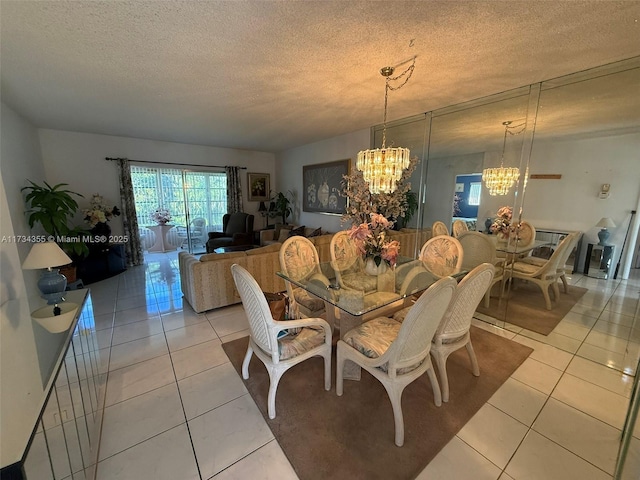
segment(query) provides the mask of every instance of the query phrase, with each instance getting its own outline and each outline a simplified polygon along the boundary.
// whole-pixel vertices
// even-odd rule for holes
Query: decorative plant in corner
[[[279,192],[273,194],[270,200],[269,215],[271,217],[281,216],[283,224],[287,224],[287,219],[293,212],[292,204],[294,199],[294,195],[290,190],[286,194]]]
[[[89,233],[81,227],[69,227],[69,221],[74,215],[78,209],[78,204],[72,196],[84,197],[80,194],[62,188],[68,185],[63,183],[52,186],[45,181],[43,187],[29,180],[30,185],[20,189],[27,192],[25,200],[29,208],[28,224],[32,228],[37,222],[41,225],[44,231],[57,242],[66,253],[75,261],[83,258],[88,255],[89,251],[87,244],[82,240],[82,236]]]

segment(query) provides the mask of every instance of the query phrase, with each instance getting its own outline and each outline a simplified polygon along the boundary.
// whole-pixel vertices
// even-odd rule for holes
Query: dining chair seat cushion
[[[311,311],[320,311],[324,310],[325,306],[324,301],[316,296],[312,295],[305,290],[301,288],[295,288],[293,291],[294,297],[296,302],[305,307]]]
[[[299,330],[301,331],[294,335],[287,335],[279,339],[278,340],[278,351],[280,360],[286,360],[300,355],[314,348],[319,346],[324,342],[325,338],[324,330],[322,329],[318,330],[306,327]]]
[[[364,274],[363,272],[353,272],[355,273],[342,274],[342,281],[345,286],[352,289],[357,290],[362,290],[368,292],[376,290],[377,286],[377,277]]]
[[[367,357],[372,359],[377,358],[385,353],[396,338],[401,326],[397,321],[387,317],[377,317],[351,330],[345,334],[343,341]],[[410,372],[420,366],[422,361],[409,367],[398,369],[397,374],[400,375]],[[387,365],[386,363],[379,367],[383,371],[387,372]]]
[[[514,263],[513,262],[512,267],[514,272],[518,272],[526,274],[533,274],[539,270],[540,270],[540,266],[528,263],[518,261]]]
[[[549,260],[544,258],[531,256],[529,257],[525,257],[518,260],[520,262],[538,266],[542,266]]]

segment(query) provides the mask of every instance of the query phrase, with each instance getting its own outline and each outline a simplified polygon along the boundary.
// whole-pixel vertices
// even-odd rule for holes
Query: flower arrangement
[[[352,226],[349,232],[349,237],[354,240],[361,254],[367,259],[371,258],[378,267],[383,260],[390,266],[395,266],[399,252],[400,243],[396,240],[386,240],[386,232],[394,225],[383,215],[375,213],[368,214],[371,221]]]
[[[172,218],[170,212],[165,208],[159,207],[150,214],[151,219],[159,225],[164,225],[171,221]]]
[[[120,216],[120,210],[115,206],[111,207],[104,204],[104,200],[102,196],[96,193],[92,196],[89,209],[83,209],[84,217],[84,221],[88,223],[93,228],[100,223],[105,223],[111,220],[115,216]]]
[[[350,223],[354,225],[366,223],[370,215],[375,213],[381,214],[388,219],[404,218],[410,210],[410,206],[407,200],[407,194],[411,188],[410,178],[418,163],[418,158],[414,157],[410,161],[408,168],[403,171],[401,178],[397,183],[397,188],[393,193],[385,194],[370,194],[368,183],[364,181],[362,173],[356,169],[349,175],[344,175],[342,184],[343,188],[342,194],[348,198],[346,212],[342,215],[341,223]]]
[[[497,216],[494,220],[490,228],[491,232],[501,235],[504,237],[508,236],[511,232],[511,224],[513,213],[512,207],[508,206],[502,206],[497,212]]]

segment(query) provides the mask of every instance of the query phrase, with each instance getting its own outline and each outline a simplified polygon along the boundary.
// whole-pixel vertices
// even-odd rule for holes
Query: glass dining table
[[[276,274],[294,285],[303,289],[312,295],[324,301],[327,321],[335,329],[339,329],[341,339],[350,330],[371,319],[381,316],[391,316],[397,311],[412,304],[414,296],[425,290],[440,278],[425,268],[422,261],[406,257],[400,257],[395,267],[389,267],[384,273],[373,276],[365,274],[362,259],[356,259],[349,271],[339,271],[332,262],[321,262],[314,271],[302,278],[280,271]],[[360,368],[351,362],[346,362],[344,374],[345,379],[360,380]],[[451,273],[454,278],[461,279],[467,272]]]

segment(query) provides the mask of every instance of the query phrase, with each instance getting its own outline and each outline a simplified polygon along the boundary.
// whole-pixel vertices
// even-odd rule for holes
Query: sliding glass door
[[[172,217],[168,224],[173,227],[166,234],[166,242],[170,249],[183,249],[193,253],[205,253],[208,231],[222,231],[222,217],[227,211],[226,191],[227,185],[226,173],[220,172],[183,170],[132,165],[131,170],[138,222],[143,249],[147,250],[152,249],[156,241],[155,235],[151,228],[157,225],[151,214],[158,209],[167,209]]]

